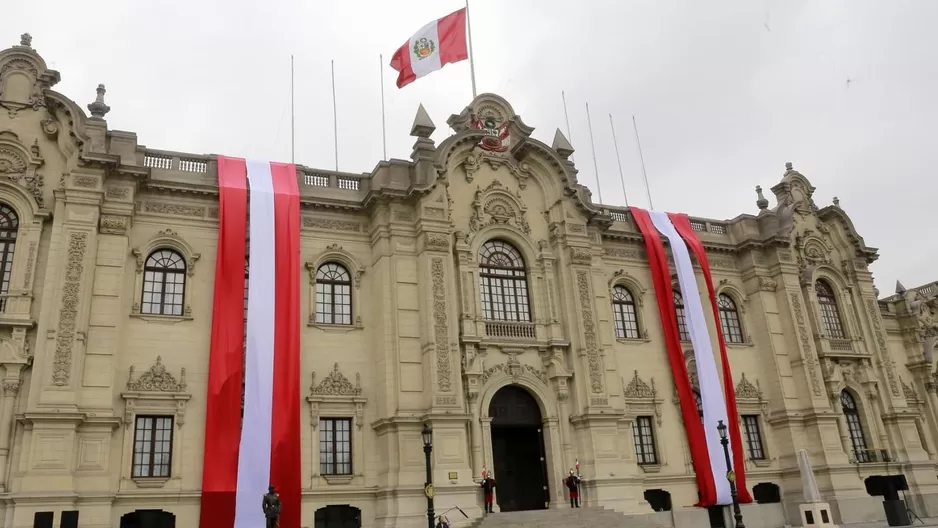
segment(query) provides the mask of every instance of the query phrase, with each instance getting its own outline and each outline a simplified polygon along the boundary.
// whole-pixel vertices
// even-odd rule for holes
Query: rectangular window
[[[657,454],[655,444],[652,422],[652,418],[647,416],[638,416],[633,423],[633,437],[637,461],[639,465],[649,465],[658,464]]]
[[[351,450],[351,426],[352,420],[348,418],[325,418],[320,420],[320,434],[320,474],[325,475],[352,475]]]
[[[762,441],[759,419],[757,415],[742,415],[743,427],[746,437],[746,442],[751,460],[765,460],[765,452]]]
[[[132,469],[132,478],[170,478],[172,446],[173,438],[173,417],[165,416],[137,416],[135,423],[134,443]]]

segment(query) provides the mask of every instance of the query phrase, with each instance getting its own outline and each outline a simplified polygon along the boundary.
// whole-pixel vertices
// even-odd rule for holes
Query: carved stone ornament
[[[448,392],[452,390],[449,344],[449,334],[445,279],[445,267],[443,258],[435,257],[431,260],[432,295],[434,325],[434,344],[436,353],[438,389],[442,392]]]
[[[737,384],[735,391],[737,398],[742,399],[762,400],[763,394],[757,380],[755,386],[749,381],[744,373],[743,373],[740,380]]]
[[[484,384],[497,375],[505,375],[510,377],[516,382],[520,379],[523,374],[529,374],[542,382],[546,386],[550,382],[546,371],[538,369],[529,365],[520,363],[515,355],[511,355],[506,363],[500,363],[486,369],[482,374],[480,378],[481,383]]]
[[[477,189],[472,205],[472,209],[469,220],[469,226],[470,232],[476,232],[490,225],[509,225],[526,234],[531,234],[531,229],[525,217],[526,209],[519,192],[512,194],[499,180],[495,180],[484,189]]]
[[[886,344],[886,340],[877,303],[875,299],[867,299],[867,312],[872,323],[872,327],[879,361],[886,375],[886,379],[890,389],[891,394],[895,397],[900,397],[900,388],[897,379],[896,365],[888,350]]]
[[[120,235],[125,234],[129,225],[129,216],[109,215],[101,215],[99,226],[100,232],[104,234],[113,234]]]
[[[316,372],[312,372],[312,381],[310,391],[312,395],[321,396],[337,396],[356,397],[361,396],[362,392],[360,374],[356,373],[356,383],[353,385],[348,378],[341,373],[336,362],[332,371],[317,384],[316,381]]]
[[[759,277],[759,287],[760,291],[773,292],[777,291],[778,284],[776,280],[768,277]]]
[[[65,386],[69,384],[72,368],[72,349],[74,338],[79,334],[77,326],[78,313],[80,302],[81,283],[84,266],[84,257],[87,246],[88,232],[71,232],[69,239],[66,254],[67,254],[64,285],[63,286],[55,350],[53,358],[53,368],[52,377],[54,386]]]
[[[654,399],[657,394],[653,377],[650,385],[645,382],[640,378],[637,370],[635,370],[632,380],[629,383],[625,388],[623,393],[625,398],[638,399]]]
[[[600,394],[604,392],[603,375],[603,370],[600,357],[599,342],[596,332],[596,327],[593,315],[589,273],[583,270],[578,270],[576,275],[581,312],[584,341],[584,346],[587,358],[591,391],[594,394]]]
[[[592,263],[592,251],[588,248],[575,247],[571,247],[570,251],[571,259],[572,263],[579,265],[588,265]]]
[[[150,368],[141,374],[138,378],[134,379],[135,367],[130,366],[129,378],[127,384],[127,390],[135,392],[185,392],[187,386],[186,381],[186,368],[181,368],[180,377],[178,381],[163,365],[161,356],[157,356],[156,361]]]
[[[33,197],[40,208],[44,207],[43,189],[44,185],[44,177],[36,171],[42,161],[30,164],[25,156],[12,147],[0,146],[0,179],[16,184],[28,191]]]
[[[806,324],[805,314],[799,299],[800,293],[796,292],[790,292],[790,299],[795,318],[798,336],[801,347],[800,354],[807,369],[810,385],[815,396],[822,396],[822,391],[819,379],[819,367],[818,362],[811,345],[811,341]]]
[[[911,402],[917,402],[918,398],[916,393],[914,389],[909,385],[904,382],[901,378],[899,378],[902,388],[903,394],[906,399]]]
[[[447,251],[449,248],[450,236],[444,233],[425,233],[425,246],[427,250],[440,251]]]

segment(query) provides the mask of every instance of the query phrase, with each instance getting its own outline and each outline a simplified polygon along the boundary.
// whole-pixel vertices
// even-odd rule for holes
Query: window
[[[323,418],[320,423],[320,474],[325,475],[352,475],[351,452],[351,426],[352,420],[348,418]]]
[[[520,253],[505,241],[493,240],[485,243],[480,250],[480,274],[483,315],[486,320],[516,322],[529,322],[531,318],[525,265]]]
[[[244,285],[244,314],[245,326],[246,328],[248,313],[248,306],[249,284],[249,267],[250,257],[246,255],[245,262]]]
[[[856,460],[861,463],[872,462],[873,458],[871,452],[867,449],[867,445],[855,399],[847,390],[842,390],[841,397],[842,410],[845,417],[847,427],[850,437]]]
[[[758,415],[742,415],[743,427],[746,437],[746,444],[748,448],[750,459],[755,460],[765,460],[765,452],[762,440],[759,419]]]
[[[653,431],[652,418],[648,416],[638,416],[633,423],[632,427],[637,461],[639,465],[653,465],[658,463]]]
[[[828,338],[835,339],[846,339],[838,304],[832,288],[826,281],[818,280],[815,285],[815,289],[820,309],[822,322]]]
[[[186,275],[186,265],[184,259],[178,252],[168,249],[159,249],[150,254],[145,263],[141,310],[142,314],[181,316],[185,315],[183,305]]]
[[[624,287],[618,285],[613,287],[612,292],[612,302],[615,324],[616,336],[620,339],[639,339],[639,334],[636,307],[632,293]]]
[[[674,289],[673,296],[674,304],[679,335],[681,341],[690,341],[690,337],[686,319],[685,311],[682,294],[678,291]]]
[[[351,277],[347,269],[338,263],[331,262],[321,265],[317,271],[316,278],[316,322],[320,324],[329,324],[352,325],[351,296],[351,288],[352,284]]]
[[[695,390],[693,392],[696,406],[700,419],[703,420],[704,414],[703,415],[702,399],[699,391]]]
[[[739,344],[744,342],[741,327],[739,313],[735,302],[729,295],[723,294],[718,295],[718,303],[720,322],[725,341],[729,343]]]
[[[135,424],[135,438],[134,442],[132,476],[134,478],[170,478],[171,459],[173,435],[173,417],[167,416],[137,416]]]
[[[0,276],[0,295],[5,295],[9,293],[11,282],[11,274],[18,228],[18,217],[11,207],[5,204],[0,204],[0,272],[2,272],[2,276]]]

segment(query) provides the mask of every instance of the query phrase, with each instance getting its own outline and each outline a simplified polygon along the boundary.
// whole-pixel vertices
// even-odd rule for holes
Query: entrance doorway
[[[489,415],[492,419],[491,430],[494,465],[493,475],[497,483],[496,498],[501,511],[517,511],[545,509],[549,506],[549,495],[546,460],[544,447],[542,418],[538,404],[531,394],[519,386],[509,385],[498,390],[490,403]]]
[[[136,510],[122,516],[120,520],[120,528],[175,528],[175,515],[169,512],[157,509],[148,509],[146,510]]]
[[[361,513],[359,509],[348,505],[329,505],[315,511],[314,522],[315,528],[361,528]]]

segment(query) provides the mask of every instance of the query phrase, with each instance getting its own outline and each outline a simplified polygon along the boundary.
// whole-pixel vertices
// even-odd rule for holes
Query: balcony
[[[888,450],[882,449],[865,449],[859,450],[855,449],[853,452],[854,462],[858,464],[883,463],[887,463],[892,461],[891,457],[889,454]]]
[[[534,323],[485,321],[485,333],[487,337],[499,339],[520,340],[532,340],[536,339],[536,327]]]
[[[843,352],[852,353],[853,349],[852,344],[850,340],[842,339],[831,339],[829,340],[831,351],[838,352]]]

